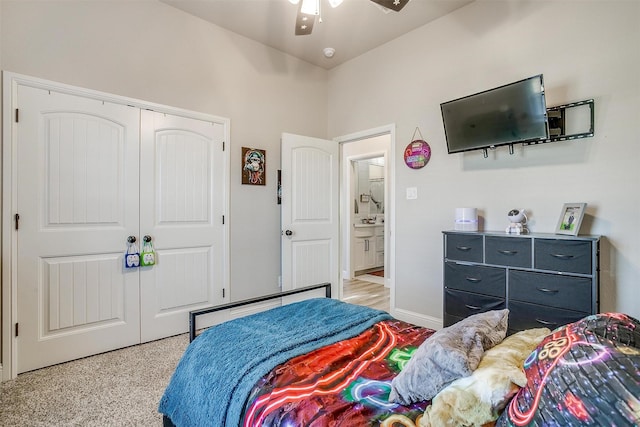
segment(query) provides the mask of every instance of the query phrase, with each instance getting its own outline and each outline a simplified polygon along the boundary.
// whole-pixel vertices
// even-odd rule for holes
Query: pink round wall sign
[[[431,155],[431,150],[429,145],[426,141],[422,140],[415,140],[408,144],[404,152],[404,160],[407,166],[413,169],[419,169],[425,166],[429,160]]]

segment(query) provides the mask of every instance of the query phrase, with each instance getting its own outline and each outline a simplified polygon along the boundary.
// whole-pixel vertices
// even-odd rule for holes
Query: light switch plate
[[[418,198],[417,187],[408,187],[406,190],[406,198],[407,200],[416,199]]]

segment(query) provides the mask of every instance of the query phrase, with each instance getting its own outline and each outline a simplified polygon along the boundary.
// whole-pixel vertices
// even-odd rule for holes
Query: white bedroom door
[[[140,209],[140,239],[150,236],[157,256],[157,264],[151,267],[140,267],[141,317],[141,339],[144,342],[187,331],[189,311],[223,302],[224,267],[226,258],[223,217],[224,184],[225,166],[223,159],[224,125],[220,124],[145,110],[142,114],[140,181],[141,204]]]
[[[133,344],[139,342],[139,271],[123,269],[123,255],[128,235],[138,236],[139,208],[138,162],[139,148],[139,109],[20,85],[18,89],[19,109],[16,144],[17,186],[16,190],[17,282],[18,335],[17,339],[18,373]]]
[[[334,295],[338,288],[339,272],[339,149],[338,142],[284,133],[282,137],[281,155],[282,159],[282,212],[281,219],[282,241],[282,289],[287,290],[330,281]]]

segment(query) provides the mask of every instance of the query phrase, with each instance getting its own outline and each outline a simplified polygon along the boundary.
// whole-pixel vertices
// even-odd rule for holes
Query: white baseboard
[[[406,310],[396,308],[392,310],[391,315],[400,320],[421,326],[436,330],[443,329],[443,319],[432,317]]]

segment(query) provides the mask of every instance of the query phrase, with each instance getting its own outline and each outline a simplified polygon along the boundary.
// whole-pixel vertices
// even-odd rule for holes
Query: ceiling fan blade
[[[315,24],[316,15],[312,14],[306,14],[301,12],[302,5],[301,1],[299,6],[298,13],[296,18],[295,35],[308,35],[312,33],[314,22]]]
[[[408,0],[370,0],[384,7],[394,11],[398,12],[410,1]]]

